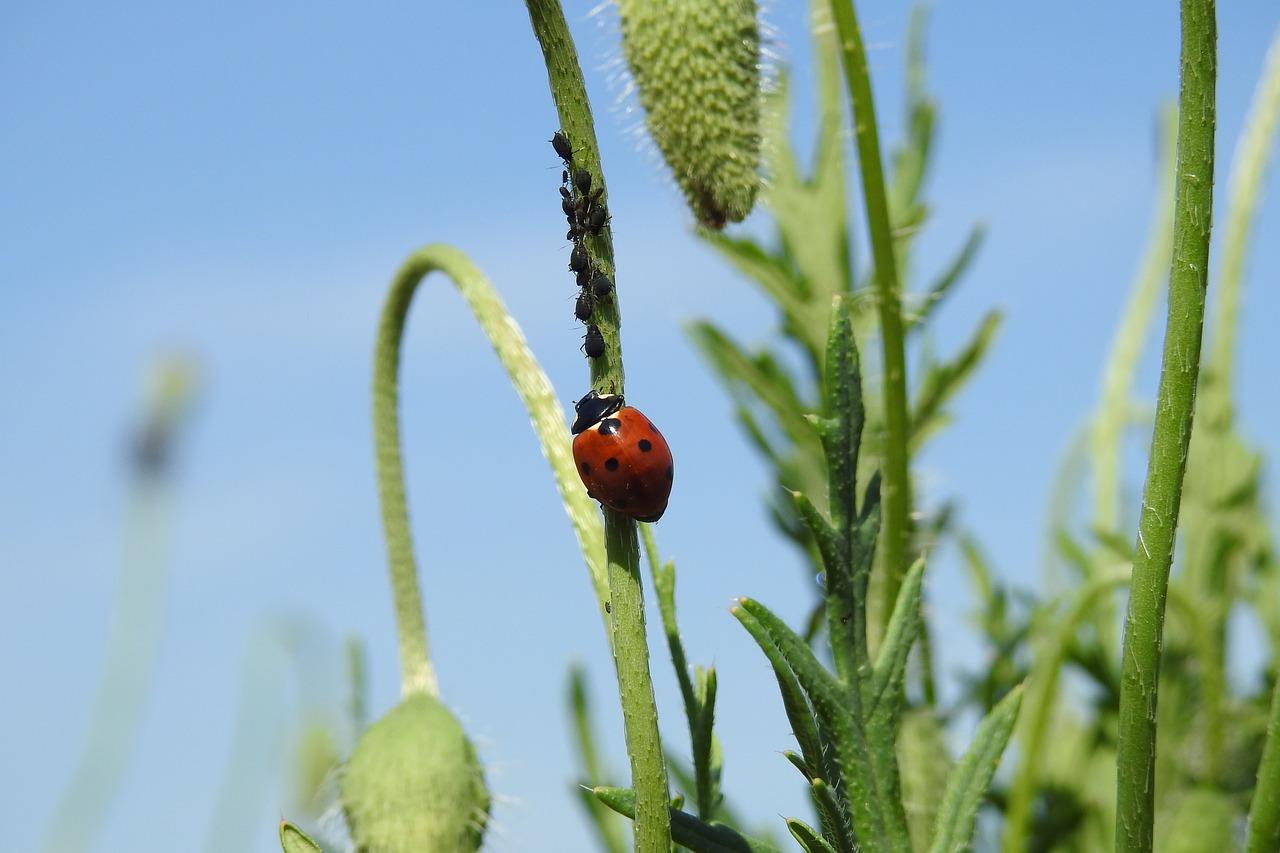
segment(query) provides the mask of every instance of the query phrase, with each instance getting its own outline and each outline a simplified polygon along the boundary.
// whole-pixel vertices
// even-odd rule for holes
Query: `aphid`
[[[604,338],[598,326],[594,325],[589,325],[584,338],[584,343],[582,348],[587,357],[593,359],[601,357],[604,353],[605,349]]]
[[[575,404],[576,418],[571,429],[574,438],[572,448],[575,463],[589,496],[615,511],[644,522],[655,522],[665,513],[673,483],[673,458],[667,442],[650,420],[635,408],[626,406],[622,395],[601,395],[593,390]]]
[[[587,228],[591,234],[599,234],[608,221],[609,217],[606,208],[602,206],[596,206],[589,211],[587,218]]]
[[[573,149],[569,142],[562,132],[556,131],[550,141],[557,155],[569,166],[572,159]]]
[[[605,302],[609,299],[614,286],[609,277],[602,272],[597,272],[591,280],[591,286],[593,297]]]
[[[576,273],[584,271],[588,268],[589,260],[585,247],[580,242],[574,244],[569,261],[569,269]]]
[[[574,185],[581,194],[585,195],[590,192],[592,179],[590,172],[583,169],[574,171],[573,180]]]
[[[575,318],[582,322],[586,322],[591,318],[593,311],[592,298],[585,290],[578,295],[575,305]]]

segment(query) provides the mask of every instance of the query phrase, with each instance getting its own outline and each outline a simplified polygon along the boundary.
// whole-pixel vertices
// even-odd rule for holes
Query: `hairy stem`
[[[1216,63],[1216,14],[1213,0],[1181,0],[1182,35],[1176,201],[1168,315],[1155,422],[1139,526],[1124,644],[1119,715],[1116,836],[1117,853],[1147,853],[1152,849],[1155,800],[1156,713],[1161,642],[1168,585],[1198,381],[1206,294],[1213,189]]]
[[[670,846],[669,798],[665,759],[662,751],[649,663],[635,521],[605,509],[605,541],[611,609],[611,638],[635,796],[635,850],[647,853],[667,853]],[[608,196],[583,77],[574,44],[558,0],[526,0],[532,28],[543,52],[551,93],[556,105],[560,127],[573,149],[573,166],[590,171],[594,185],[604,191],[599,203],[606,204]],[[616,277],[610,228],[584,240],[594,266],[615,279],[615,297],[610,304],[600,304],[594,317],[605,342],[604,356],[591,360],[592,387],[624,393],[624,378],[619,331],[621,324],[618,293],[622,288]]]
[[[875,298],[881,330],[885,432],[883,438],[883,521],[882,544],[886,574],[880,614],[887,624],[909,561],[911,493],[908,444],[909,432],[904,340],[897,265],[875,114],[865,50],[851,0],[832,0],[832,10],[838,33],[840,52],[852,106],[864,198],[874,264]]]

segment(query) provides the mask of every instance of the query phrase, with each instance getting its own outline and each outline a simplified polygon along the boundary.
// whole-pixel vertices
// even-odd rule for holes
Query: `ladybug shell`
[[[665,511],[673,482],[673,458],[667,442],[648,418],[635,408],[624,406],[606,414],[602,418],[579,430],[575,424],[576,435],[572,447],[575,463],[589,496],[618,513],[647,523],[659,520]]]

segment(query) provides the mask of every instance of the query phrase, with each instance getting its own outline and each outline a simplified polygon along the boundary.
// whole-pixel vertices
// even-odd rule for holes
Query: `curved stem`
[[[1206,291],[1213,189],[1216,63],[1216,25],[1214,0],[1181,0],[1182,35],[1176,206],[1168,314],[1156,415],[1138,533],[1124,643],[1119,714],[1116,835],[1117,853],[1148,853],[1153,845],[1156,714],[1161,643],[1169,573],[1173,552],[1199,372]]]
[[[893,610],[903,575],[908,567],[911,531],[910,524],[911,492],[908,443],[909,433],[904,342],[897,265],[873,100],[864,46],[851,0],[833,0],[832,9],[838,34],[841,57],[852,105],[864,197],[874,264],[876,303],[880,322],[884,378],[883,499],[884,513],[882,545],[886,573],[881,611],[886,624]]]
[[[373,388],[373,425],[377,479],[387,550],[399,645],[402,696],[407,697],[416,693],[438,696],[438,687],[430,657],[412,542],[404,483],[398,405],[399,350],[408,307],[422,275],[412,275],[407,263],[397,276],[385,303],[378,330],[375,350]]]
[[[571,455],[563,411],[546,376],[525,343],[525,338],[486,278],[460,251],[437,243],[419,250],[407,259],[394,279],[380,322],[374,369],[374,428],[378,479],[400,641],[403,693],[435,691],[435,682],[431,668],[406,504],[400,445],[397,394],[399,345],[410,301],[420,281],[432,271],[443,271],[455,283],[496,352],[528,412],[543,453],[552,468],[562,500],[590,572],[602,617],[607,619],[608,575],[605,565],[603,536],[596,507],[581,488]]]

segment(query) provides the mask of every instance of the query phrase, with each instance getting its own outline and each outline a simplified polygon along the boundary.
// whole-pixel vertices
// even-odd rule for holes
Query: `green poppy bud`
[[[751,211],[760,182],[761,109],[760,41],[755,0],[618,0],[624,52],[645,110],[647,126],[684,193],[696,218],[705,226],[719,230],[728,221],[741,221]]]
[[[408,697],[363,733],[340,779],[341,798],[353,841],[360,853],[419,853],[424,850],[442,853],[472,853],[480,848],[491,802],[476,753],[453,714],[436,699],[421,693]]]

